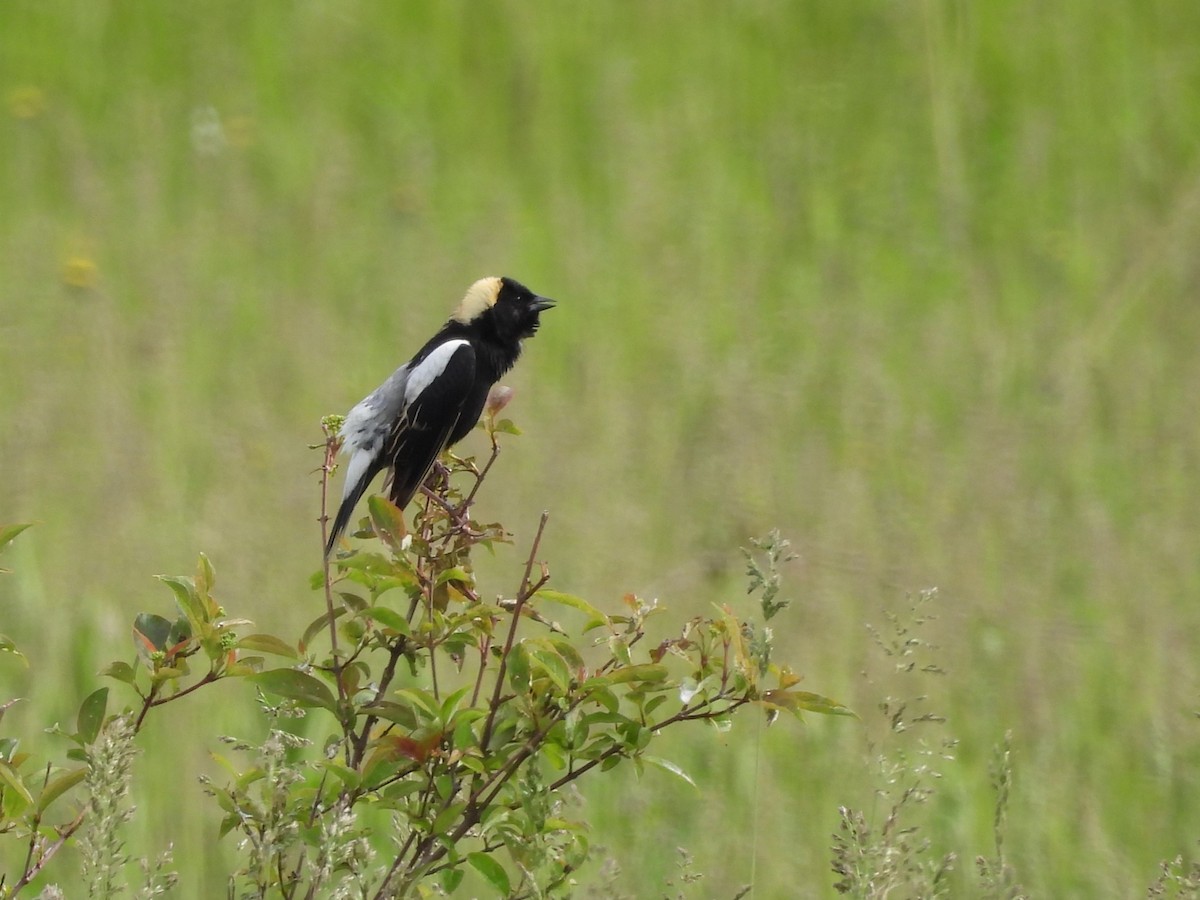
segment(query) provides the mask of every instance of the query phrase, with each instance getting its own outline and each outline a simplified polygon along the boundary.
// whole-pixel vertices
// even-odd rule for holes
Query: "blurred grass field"
[[[860,678],[873,650],[864,627],[929,585],[941,589],[933,637],[946,675],[928,700],[960,742],[925,825],[937,848],[960,853],[955,895],[971,896],[973,856],[991,851],[990,750],[1011,728],[1016,769],[1006,853],[1035,898],[1142,895],[1164,857],[1195,855],[1200,821],[1200,253],[1200,5],[1165,2],[720,4],[325,2],[132,5],[101,0],[6,0],[0,21],[0,521],[37,521],[6,558],[16,574],[0,579],[0,625],[35,662],[30,671],[0,659],[2,695],[31,697],[4,725],[28,733],[71,715],[106,661],[127,654],[133,614],[171,604],[152,574],[189,571],[200,549],[214,561],[225,606],[268,630],[294,635],[319,609],[306,581],[319,562],[316,466],[319,416],[348,409],[430,335],[476,276],[507,273],[560,301],[511,378],[522,437],[508,444],[480,505],[517,531],[519,546],[485,567],[497,591],[510,589],[541,508],[552,512],[544,550],[557,586],[612,609],[627,590],[659,599],[682,618],[743,592],[739,545],[777,525],[798,549],[778,638],[808,686],[853,705],[865,718],[761,727],[748,715],[727,736],[700,729],[670,745],[702,789],[626,772],[584,794],[598,842],[621,864],[626,894],[661,897],[682,845],[707,875],[697,896],[728,897],[755,872],[758,897],[833,896],[828,849],[840,805],[872,808],[866,742],[886,685]],[[173,839],[187,897],[223,896],[214,809],[194,780],[218,734],[249,726],[250,716],[219,691],[150,725],[140,766],[136,853]]]

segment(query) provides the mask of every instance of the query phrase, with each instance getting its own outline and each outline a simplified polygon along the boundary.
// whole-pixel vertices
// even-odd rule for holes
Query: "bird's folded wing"
[[[437,457],[447,445],[474,387],[476,362],[474,350],[468,341],[458,340],[441,345],[413,367],[407,380],[408,401],[391,434],[385,455],[393,470],[389,498],[401,509],[407,504],[420,487]]]

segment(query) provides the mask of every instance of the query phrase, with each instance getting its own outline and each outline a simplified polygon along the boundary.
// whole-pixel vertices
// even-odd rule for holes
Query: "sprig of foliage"
[[[650,647],[646,624],[665,612],[658,603],[628,593],[611,613],[555,586],[540,550],[549,515],[543,512],[512,587],[497,592],[478,583],[472,554],[514,542],[502,523],[476,520],[473,501],[501,452],[500,436],[520,434],[510,420],[498,418],[504,400],[490,403],[482,423],[491,451],[483,462],[446,455],[407,516],[382,497],[372,497],[354,535],[363,543],[326,561],[311,583],[324,596],[324,610],[292,639],[252,631],[249,620],[230,617],[214,595],[215,573],[203,554],[192,577],[163,576],[179,612],[174,618],[144,612],[133,622],[134,658],[110,664],[102,673],[130,689],[133,703],[111,714],[107,687],[90,694],[81,707],[67,757],[89,765],[45,769],[39,786],[20,769],[25,760],[0,759],[0,776],[6,776],[1,830],[30,841],[25,873],[1,897],[14,897],[88,821],[92,831],[132,813],[80,804],[51,820],[46,811],[90,776],[105,740],[119,732],[130,746],[151,712],[223,679],[242,679],[258,693],[266,736],[257,740],[227,740],[226,781],[203,783],[224,814],[220,833],[237,839],[241,862],[230,878],[230,896],[265,898],[389,898],[455,891],[469,876],[505,898],[566,897],[591,850],[588,826],[570,800],[576,781],[631,762],[640,774],[649,766],[692,781],[679,765],[649,751],[664,730],[695,721],[727,729],[735,712],[753,704],[773,720],[782,712],[852,715],[834,700],[795,688],[800,678],[773,660],[773,634],[764,622],[781,610],[779,566],[789,558],[787,543],[774,532],[747,553],[752,592],[761,591],[760,617],[744,617],[728,604],[683,623],[673,635]],[[338,450],[336,420],[325,419],[320,474],[323,513]],[[125,863],[118,846],[110,848],[111,868],[96,875],[98,897],[112,893]],[[160,858],[157,868],[144,863],[146,897],[169,891],[171,880]]]
[[[976,858],[982,896],[999,900],[1025,900],[1026,896],[1016,879],[1014,870],[1007,859],[1005,845],[1010,792],[1012,781],[1012,732],[1006,732],[1002,742],[996,747],[991,766],[992,786],[996,796],[996,802],[993,823],[994,856],[988,857],[981,855]]]
[[[515,587],[490,599],[476,580],[471,552],[513,541],[501,523],[482,523],[472,516],[473,500],[500,453],[499,436],[519,431],[492,406],[482,422],[492,447],[485,461],[447,457],[409,519],[382,498],[372,498],[355,536],[369,543],[338,555],[313,581],[328,599],[325,613],[310,624],[296,648],[302,664],[254,676],[263,689],[334,717],[337,727],[325,746],[336,747],[337,760],[314,761],[303,796],[318,821],[334,808],[371,810],[366,820],[385,820],[396,843],[373,896],[405,895],[423,883],[454,891],[470,871],[504,896],[554,896],[565,890],[590,851],[587,829],[562,799],[564,790],[589,772],[605,772],[625,759],[688,777],[679,766],[646,751],[664,729],[689,721],[708,721],[724,727],[734,710],[753,702],[774,716],[781,710],[847,713],[836,701],[793,689],[798,678],[771,663],[769,632],[721,607],[716,616],[688,621],[677,636],[643,649],[647,620],[663,612],[657,604],[626,594],[619,614],[607,614],[584,599],[549,587],[550,573],[538,552],[549,517],[542,514]],[[322,481],[326,486],[338,446],[328,423]],[[302,870],[293,864],[271,889],[283,892]],[[231,828],[245,829],[249,820],[242,814],[227,820]],[[324,633],[327,650],[315,649]]]
[[[765,538],[751,539],[750,543],[755,550],[760,551],[757,555],[751,550],[743,548],[742,552],[746,560],[749,583],[747,593],[761,592],[760,601],[764,619],[769,620],[790,604],[789,600],[776,601],[780,589],[782,577],[780,571],[781,565],[799,557],[790,551],[790,542],[783,538],[777,529],[772,529]]]
[[[841,806],[839,830],[833,837],[832,871],[840,877],[834,886],[838,892],[867,900],[895,896],[945,897],[949,888],[948,880],[957,858],[955,853],[937,854],[922,830],[918,814],[934,794],[934,785],[940,777],[940,762],[954,759],[955,740],[942,736],[926,739],[927,729],[944,725],[944,717],[928,710],[926,692],[902,698],[887,697],[879,703],[879,711],[893,740],[885,747],[871,749],[872,763],[878,768],[876,797],[887,805],[881,821],[862,810]],[[868,629],[885,658],[892,662],[897,675],[906,679],[945,674],[931,657],[936,648],[921,636],[921,630],[933,617],[929,609],[937,595],[936,589],[920,592],[905,616],[886,613],[890,627],[886,633]]]
[[[83,877],[91,898],[109,898],[117,896],[124,886],[123,869],[128,861],[121,836],[123,828],[135,811],[128,801],[132,775],[132,763],[136,753],[133,728],[129,716],[115,716],[105,723],[97,739],[85,747],[87,766],[84,783],[89,795],[87,826],[81,831],[79,843]]]

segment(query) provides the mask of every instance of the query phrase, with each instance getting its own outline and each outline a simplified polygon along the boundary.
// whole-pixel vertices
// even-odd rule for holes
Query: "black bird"
[[[325,549],[327,557],[350,520],[356,504],[381,470],[391,469],[390,500],[402,510],[420,488],[440,453],[463,438],[477,424],[491,387],[518,361],[523,341],[539,328],[539,313],[556,305],[508,277],[490,277],[475,281],[443,328],[378,388],[350,410],[340,432],[344,450],[350,452],[342,501]]]

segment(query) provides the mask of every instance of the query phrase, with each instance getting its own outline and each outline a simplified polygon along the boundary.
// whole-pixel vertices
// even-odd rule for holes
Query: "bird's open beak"
[[[532,310],[539,313],[555,306],[556,302],[547,298],[539,296],[535,296],[532,306]]]

